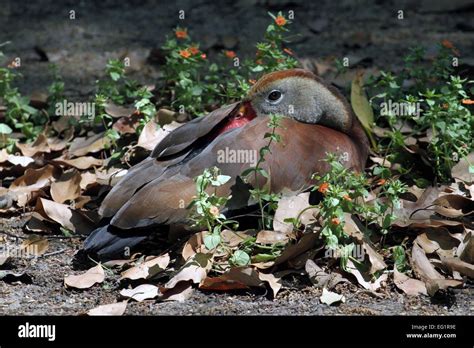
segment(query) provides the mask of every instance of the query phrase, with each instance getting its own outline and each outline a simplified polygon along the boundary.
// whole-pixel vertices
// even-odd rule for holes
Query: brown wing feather
[[[257,118],[241,128],[235,129],[219,136],[198,155],[184,164],[167,170],[161,177],[150,182],[133,196],[117,213],[111,222],[112,225],[125,229],[148,226],[154,224],[186,223],[188,212],[186,208],[195,194],[195,186],[193,178],[202,173],[205,168],[216,166],[220,168],[222,173],[232,177],[231,182],[219,188],[218,195],[228,195],[236,177],[245,169],[252,165],[248,163],[232,163],[219,161],[219,151],[242,150],[256,151],[257,157],[259,149],[266,145],[268,141],[262,137],[268,130],[268,118]],[[302,123],[289,119],[283,119],[281,128],[277,132],[282,135],[282,142],[272,146],[272,152],[266,156],[266,160],[263,165],[271,174],[271,188],[273,192],[278,192],[286,188],[296,191],[310,184],[311,175],[316,172],[326,172],[327,164],[320,160],[326,158],[326,152],[332,152],[347,153],[347,166],[361,171],[365,162],[364,155],[348,135],[323,126]]]
[[[195,119],[176,129],[166,136],[155,148],[149,157],[139,164],[131,168],[125,177],[113,187],[103,201],[99,210],[99,214],[104,217],[111,217],[143,186],[161,177],[166,170],[168,166],[178,163],[187,155],[181,151],[193,146],[192,145],[195,141],[209,133],[215,127],[237,107],[238,102],[215,110],[206,116]],[[179,155],[176,158],[170,157],[174,155]],[[162,160],[165,156],[169,160]]]
[[[176,154],[190,146],[193,143],[199,138],[207,134],[225,118],[231,114],[233,110],[237,107],[239,103],[233,103],[233,104],[217,109],[205,116],[194,119],[170,133],[156,146],[151,155],[151,157],[160,159],[161,158]]]

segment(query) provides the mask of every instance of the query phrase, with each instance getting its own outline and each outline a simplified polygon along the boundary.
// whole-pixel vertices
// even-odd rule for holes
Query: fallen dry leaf
[[[343,282],[348,282],[348,280],[344,278],[338,273],[334,273],[328,274],[312,260],[308,259],[305,265],[305,270],[314,286],[318,288],[322,288],[324,287],[328,289],[332,289],[336,284]]]
[[[473,279],[474,279],[474,265],[463,261],[460,259],[456,257],[446,257],[440,256],[440,258],[441,262],[445,265],[452,271],[456,271],[460,273]]]
[[[23,155],[29,157],[33,157],[38,153],[48,153],[52,151],[49,147],[47,139],[45,135],[41,133],[33,143],[22,144],[18,142],[17,142],[15,146],[21,151]]]
[[[277,210],[276,210],[273,222],[273,229],[279,232],[288,234],[293,231],[293,223],[283,221],[286,219],[299,217],[299,220],[304,226],[314,221],[315,219],[313,215],[318,211],[317,208],[310,208],[309,199],[310,192],[306,192],[295,195],[287,195],[282,197],[279,201]]]
[[[471,183],[474,182],[474,172],[469,170],[472,166],[474,162],[474,152],[463,158],[452,168],[451,174],[453,178],[457,179],[462,181]]]
[[[95,283],[102,283],[105,279],[105,274],[103,269],[100,264],[90,269],[86,272],[82,274],[76,275],[72,275],[65,277],[64,282],[66,286],[79,289],[84,289],[92,287]]]
[[[86,234],[92,231],[96,226],[95,222],[83,214],[70,208],[66,205],[58,203],[42,198],[37,200],[35,211],[44,217],[58,223],[63,227],[71,231],[81,234]]]
[[[63,203],[67,201],[72,201],[79,197],[81,193],[80,182],[81,184],[81,174],[76,169],[64,172],[55,182],[54,181],[51,185],[50,193],[54,201],[58,203]]]
[[[411,261],[412,267],[414,271],[426,285],[427,291],[430,296],[434,296],[436,292],[440,289],[445,289],[449,287],[457,287],[462,286],[463,282],[462,281],[454,280],[447,279],[436,270],[427,257],[425,253],[421,247],[416,243],[414,243],[412,249],[411,257]]]
[[[363,264],[355,263],[349,259],[347,263],[347,267],[346,268],[347,272],[353,275],[361,286],[368,290],[374,291],[378,290],[381,286],[383,282],[387,280],[388,276],[385,272],[378,278],[374,280],[374,276],[368,272],[370,268]]]
[[[329,305],[329,306],[335,303],[343,302],[344,304],[346,298],[342,295],[330,291],[325,288],[323,288],[323,290],[322,294],[320,298],[321,303],[323,303]]]
[[[278,243],[285,244],[288,242],[289,238],[288,234],[281,232],[264,230],[257,233],[256,243],[263,244],[274,244]]]
[[[422,281],[415,279],[409,277],[403,273],[399,272],[395,266],[394,268],[394,282],[396,286],[406,294],[410,296],[417,296],[421,294],[427,295],[427,290],[425,285]]]
[[[10,155],[8,155],[7,161],[14,165],[19,165],[23,167],[27,167],[30,164],[35,162],[35,160],[33,158],[25,156]]]
[[[159,292],[159,288],[156,286],[149,284],[143,284],[131,289],[124,289],[120,291],[120,295],[126,298],[129,298],[134,300],[138,302],[141,302],[148,299],[152,299],[158,296]]]
[[[149,258],[142,263],[132,267],[128,269],[121,273],[121,279],[128,279],[132,280],[143,279],[148,279],[165,270],[168,265],[170,261],[170,257],[168,253],[160,256],[154,257]]]
[[[181,126],[181,124],[174,121],[172,123],[164,125],[163,127],[159,127],[154,120],[152,120],[146,124],[139,137],[138,142],[136,146],[138,146],[150,151],[152,151],[161,140],[173,130]]]
[[[72,167],[82,170],[88,169],[94,167],[99,167],[103,165],[104,161],[91,156],[82,156],[84,157],[80,157],[72,159],[65,159],[59,158],[54,160],[53,162],[60,164],[66,165]]]
[[[109,138],[105,136],[105,133],[98,133],[100,134],[95,134],[89,137],[79,137],[74,139],[69,149],[69,154],[75,157],[79,157],[87,155],[89,153],[95,153],[100,151],[104,149],[110,142]]]
[[[169,289],[174,288],[179,282],[186,281],[191,281],[196,284],[200,284],[207,276],[207,274],[211,268],[212,264],[211,257],[212,255],[201,253],[197,253],[186,262],[182,267],[164,286],[164,288]]]
[[[86,315],[93,316],[119,316],[123,315],[126,309],[128,301],[120,301],[122,302],[118,302],[109,304],[101,305],[89,310]]]

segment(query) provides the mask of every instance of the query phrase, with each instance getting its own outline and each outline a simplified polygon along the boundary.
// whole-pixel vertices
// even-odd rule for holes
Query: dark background
[[[2,0],[0,7],[0,42],[11,41],[9,45],[0,48],[10,60],[18,56],[23,60],[20,70],[24,77],[20,84],[21,92],[28,95],[34,92],[45,91],[52,78],[47,66],[51,61],[57,65],[66,82],[66,90],[69,98],[82,98],[93,93],[95,80],[102,75],[107,59],[128,56],[132,59],[131,75],[143,83],[153,84],[159,75],[159,66],[150,63],[148,58],[151,52],[162,45],[167,34],[178,25],[189,28],[190,35],[212,59],[223,49],[232,49],[242,56],[253,54],[255,42],[261,38],[264,30],[270,21],[267,11],[271,12],[294,10],[295,17],[291,32],[298,35],[290,46],[299,56],[331,61],[335,58],[350,57],[351,63],[377,69],[395,69],[401,65],[402,58],[413,45],[421,45],[434,52],[437,43],[445,39],[450,41],[461,51],[461,62],[473,66],[474,30],[474,0],[468,0],[340,1],[329,0],[309,1],[283,0],[250,0],[228,1],[201,0],[191,1],[26,1]],[[186,18],[183,22],[178,19],[178,10],[185,10]],[[69,20],[69,10],[75,10],[76,20]],[[404,10],[404,20],[397,19],[398,10]]]

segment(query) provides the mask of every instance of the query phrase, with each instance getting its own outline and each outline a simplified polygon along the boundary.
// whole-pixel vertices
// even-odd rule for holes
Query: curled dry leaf
[[[177,273],[165,284],[164,288],[169,289],[174,288],[179,282],[186,281],[191,281],[196,284],[199,284],[206,278],[209,271],[211,269],[212,263],[211,259],[212,255],[208,254],[201,253],[197,253],[187,261]]]
[[[451,174],[453,178],[466,182],[470,183],[474,183],[474,166],[473,168],[474,160],[474,152],[465,157],[461,159],[452,169]]]
[[[111,116],[115,118],[125,117],[129,116],[134,113],[136,109],[133,107],[125,107],[117,105],[111,102],[107,102],[104,107],[106,113]]]
[[[148,279],[165,270],[168,265],[170,261],[170,257],[168,253],[160,256],[148,258],[142,263],[138,265],[132,267],[122,272],[120,279],[128,279],[132,280],[143,279]]]
[[[199,286],[200,289],[225,291],[242,289],[246,289],[252,287],[263,287],[265,283],[269,285],[272,290],[274,298],[281,288],[281,279],[276,277],[272,274],[267,274],[259,272],[258,270],[252,267],[233,267],[227,272],[219,276],[206,278]]]
[[[88,169],[92,167],[99,167],[103,165],[104,161],[100,159],[90,156],[82,156],[84,157],[80,157],[72,159],[63,159],[59,158],[54,160],[53,162],[60,164],[67,165],[67,166],[76,168],[82,170]]]
[[[208,252],[204,244],[204,243],[203,239],[207,232],[200,232],[192,235],[184,245],[181,254],[184,260],[186,261],[198,253],[206,253]]]
[[[45,218],[58,223],[63,227],[71,231],[82,234],[86,234],[90,232],[94,229],[96,224],[89,218],[77,211],[71,209],[65,205],[41,198],[37,200],[35,211]]]
[[[86,272],[82,274],[76,275],[72,275],[65,277],[64,282],[66,286],[79,289],[84,289],[92,287],[95,283],[102,283],[105,279],[105,274],[103,269],[100,264],[90,269]]]
[[[134,300],[138,302],[141,302],[148,299],[152,299],[158,296],[159,292],[159,288],[156,286],[149,284],[143,284],[131,289],[124,289],[120,291],[120,295],[126,298],[129,298]]]
[[[105,185],[114,186],[126,173],[127,175],[128,170],[124,169],[116,168],[109,168],[111,169],[103,170],[96,170],[95,175],[96,173],[96,182],[101,185]]]
[[[314,215],[318,210],[315,208],[310,208],[309,199],[310,192],[300,193],[301,194],[283,196],[279,201],[277,210],[276,210],[273,222],[273,229],[276,231],[288,234],[293,231],[293,223],[283,221],[286,219],[294,218],[295,219],[299,217],[299,221],[304,225],[308,224],[315,221]]]
[[[263,244],[273,244],[271,245],[278,243],[286,244],[288,242],[289,238],[288,234],[280,232],[274,231],[262,230],[264,231],[261,231],[257,234],[256,243]]]
[[[138,142],[136,146],[138,146],[150,151],[152,151],[161,140],[173,130],[181,126],[181,124],[174,121],[172,123],[164,125],[163,127],[159,127],[154,120],[152,120],[146,124],[139,137]]]
[[[87,313],[87,315],[92,316],[119,316],[123,315],[126,309],[128,301],[120,301],[122,302],[118,302],[109,304],[101,305],[92,309],[90,309]]]
[[[348,282],[348,280],[344,278],[338,273],[334,273],[328,274],[312,260],[308,259],[305,265],[305,270],[309,277],[311,282],[318,288],[322,288],[324,287],[328,289],[332,289],[336,284],[343,282]]]
[[[468,263],[473,264],[474,264],[474,235],[472,231],[467,233],[465,237],[464,237],[460,248],[458,248],[462,250],[459,253],[459,255],[460,259]]]
[[[379,289],[384,281],[386,281],[388,277],[386,273],[382,274],[378,279],[373,280],[373,275],[369,273],[370,267],[364,264],[356,263],[349,259],[347,263],[346,271],[354,275],[358,282],[361,286],[368,290],[375,291]]]
[[[399,272],[395,266],[394,268],[394,282],[396,286],[406,294],[410,296],[417,296],[421,294],[427,295],[427,290],[425,285],[422,281],[415,279],[409,277],[403,273]]]
[[[417,236],[416,242],[427,254],[438,253],[438,255],[449,256],[454,256],[457,248],[460,243],[458,239],[452,236],[446,228],[442,227],[437,229],[429,228],[423,233]]]
[[[330,291],[325,288],[323,288],[323,290],[322,294],[320,298],[321,303],[323,303],[329,305],[329,306],[335,303],[343,302],[344,304],[346,298],[342,295]]]
[[[94,153],[98,152],[102,150],[109,145],[110,141],[108,137],[106,137],[104,132],[102,133],[96,134],[89,137],[79,137],[74,139],[69,149],[70,156],[79,157],[84,156],[90,153]]]
[[[181,282],[178,284],[172,289],[169,289],[159,298],[163,301],[172,301],[183,302],[190,298],[193,293],[194,290],[192,286],[192,281],[187,281],[189,282]]]
[[[30,164],[35,162],[35,160],[33,158],[25,156],[10,155],[8,155],[7,161],[14,165],[19,165],[23,167],[27,167]]]
[[[350,236],[353,237],[356,242],[357,243],[362,246],[364,252],[368,257],[371,265],[369,271],[369,275],[384,269],[388,267],[384,261],[383,256],[378,253],[372,245],[372,243],[360,230],[358,226],[352,218],[351,215],[346,213],[344,216],[345,225],[344,223],[344,232]]]
[[[451,218],[458,218],[464,216],[469,215],[474,213],[474,201],[466,197],[455,194],[448,194],[442,196],[438,198],[432,203],[436,205],[436,212],[441,215]]]
[[[48,153],[52,151],[49,147],[47,139],[45,135],[41,133],[33,143],[26,144],[22,144],[18,142],[17,141],[16,146],[21,152],[24,156],[31,157],[35,156],[38,153]]]
[[[96,183],[97,178],[95,173],[88,172],[85,172],[81,173],[81,178],[80,187],[82,190],[86,190],[88,187],[88,186]]]
[[[50,185],[54,178],[54,175],[58,174],[59,170],[52,165],[49,164],[39,169],[34,169],[30,168],[25,171],[24,175],[16,179],[10,186],[10,190],[16,192],[22,192],[26,193],[38,190],[42,188]]]
[[[72,201],[80,196],[81,190],[80,186],[81,180],[81,176],[78,170],[73,169],[65,172],[54,182],[51,185],[50,193],[54,201],[58,203],[63,203],[69,200]]]
[[[363,75],[364,75],[363,71],[358,71],[352,82],[351,89],[351,98],[350,98],[352,109],[366,131],[373,144],[372,134],[371,136],[374,121],[374,115],[372,107],[366,95],[363,85]]]
[[[474,265],[463,261],[460,259],[456,257],[446,257],[440,256],[441,262],[445,265],[452,271],[454,272],[454,271],[458,272],[463,275],[470,277],[472,279],[474,279]]]
[[[27,239],[23,240],[22,245],[21,243],[20,249],[28,255],[31,256],[39,256],[44,254],[47,250],[49,246],[49,244],[48,239],[38,235],[30,235]]]
[[[425,253],[421,247],[416,243],[414,243],[412,249],[411,257],[411,261],[412,267],[414,271],[426,285],[427,291],[430,296],[434,296],[436,292],[440,289],[445,289],[449,287],[457,287],[462,286],[463,282],[458,280],[451,279],[447,279],[436,270],[427,257]]]

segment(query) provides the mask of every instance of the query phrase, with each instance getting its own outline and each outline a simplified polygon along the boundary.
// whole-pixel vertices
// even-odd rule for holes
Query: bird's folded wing
[[[195,141],[209,133],[223,120],[235,110],[239,103],[233,103],[233,104],[217,109],[205,116],[194,119],[191,121],[176,129],[170,133],[156,146],[151,155],[151,157],[159,159],[173,155],[178,153],[185,149],[194,143]]]
[[[217,192],[220,196],[229,195],[236,178],[246,169],[255,165],[259,155],[259,150],[268,143],[268,138],[264,138],[264,134],[269,133],[268,118],[255,119],[244,126],[225,133],[215,139],[197,155],[188,161],[165,170],[161,176],[151,181],[129,199],[112,219],[111,224],[122,229],[128,229],[159,224],[186,223],[189,212],[186,208],[196,194],[194,178],[208,168],[215,166],[219,167],[222,173],[231,176],[232,180],[220,187]],[[278,132],[282,137],[282,142],[273,144],[262,165],[271,176],[270,187],[273,192],[279,192],[286,188],[294,191],[299,190],[310,184],[313,173],[327,170],[327,163],[323,161],[327,152],[339,153],[344,160],[344,164],[349,168],[360,170],[362,160],[357,147],[348,135],[323,126],[307,124],[284,118]],[[266,178],[258,177],[258,187],[266,182]],[[255,186],[255,181],[250,177],[249,183]]]
[[[125,177],[115,185],[105,198],[101,205],[98,213],[103,217],[111,217],[139,190],[148,183],[159,178],[169,166],[178,163],[185,158],[189,151],[191,151],[193,143],[210,132],[236,108],[238,103],[235,103],[216,110],[205,116],[193,120],[176,129],[166,136],[155,148],[151,155],[142,162],[131,168]]]

